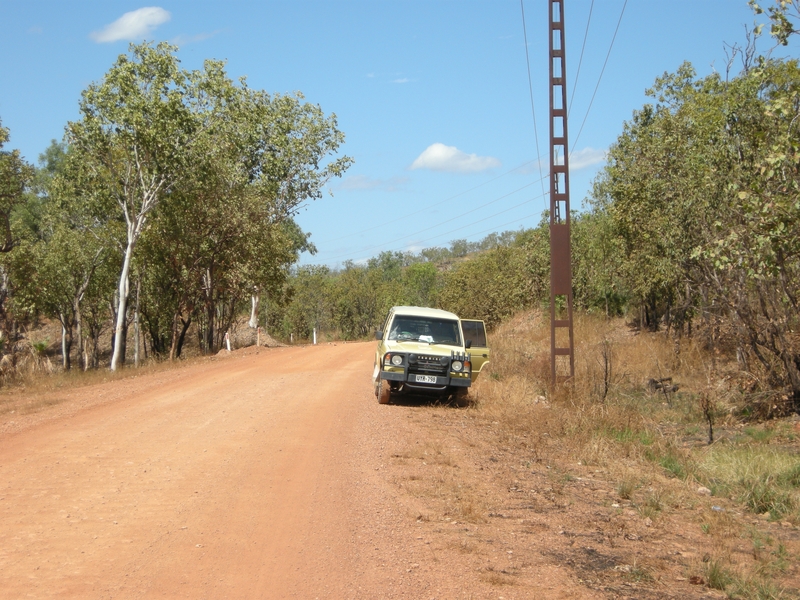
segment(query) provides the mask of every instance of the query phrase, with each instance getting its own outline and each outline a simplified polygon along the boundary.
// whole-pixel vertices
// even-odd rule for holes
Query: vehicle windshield
[[[389,340],[406,341],[411,340],[425,342],[432,344],[448,344],[461,346],[461,339],[458,321],[453,320],[403,315],[396,315],[393,320],[388,338]]]

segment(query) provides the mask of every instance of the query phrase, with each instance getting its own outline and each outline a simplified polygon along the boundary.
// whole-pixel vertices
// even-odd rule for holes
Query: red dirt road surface
[[[99,398],[125,387],[116,399],[34,425],[17,433],[5,434],[0,445],[0,591],[2,598],[59,597],[311,598],[359,595],[366,550],[372,559],[374,548],[360,547],[357,515],[366,508],[358,504],[364,477],[358,449],[359,414],[371,406],[369,378],[372,344],[280,349],[227,358],[141,379],[78,390]]]
[[[0,598],[185,598],[189,599],[448,598],[721,598],[724,594],[693,583],[689,576],[699,569],[704,539],[698,523],[717,514],[698,507],[650,521],[616,499],[613,482],[598,470],[575,465],[576,475],[562,478],[546,459],[533,460],[526,439],[514,440],[469,410],[412,402],[378,405],[370,382],[374,342],[266,349],[251,348],[185,365],[64,391],[20,392],[16,407],[0,416]],[[774,535],[795,535],[766,523]]]
[[[0,598],[401,598],[501,597],[490,584],[471,578],[438,557],[384,474],[387,451],[403,435],[404,407],[377,405],[370,382],[373,343],[240,351],[224,358],[206,360],[183,368],[71,390],[56,399],[58,404],[30,416],[5,415],[0,428]]]

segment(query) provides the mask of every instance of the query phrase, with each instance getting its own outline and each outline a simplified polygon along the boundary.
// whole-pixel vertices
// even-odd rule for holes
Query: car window
[[[453,320],[441,319],[403,315],[396,315],[390,329],[388,339],[400,341],[419,341],[431,343],[441,343],[455,345],[461,345],[461,338],[459,332],[458,322]]]
[[[382,331],[385,333],[387,331],[389,324],[389,319],[390,321],[392,315],[391,310],[385,319],[384,319]]]
[[[462,327],[465,339],[472,342],[472,346],[477,347],[487,347],[486,335],[484,325],[484,323],[480,321],[462,321]]]

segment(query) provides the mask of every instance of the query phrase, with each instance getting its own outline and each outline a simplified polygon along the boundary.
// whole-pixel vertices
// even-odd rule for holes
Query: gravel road
[[[203,362],[184,369],[73,390],[54,410],[27,420],[7,421],[0,445],[0,593],[3,598],[104,598],[175,597],[196,598],[367,597],[392,581],[368,567],[398,544],[375,521],[381,519],[381,491],[372,456],[362,453],[376,433],[369,424],[379,411],[371,397],[369,379],[372,344],[338,345],[264,350]],[[369,544],[364,544],[364,518],[368,524]]]
[[[81,387],[17,393],[17,410],[0,415],[0,598],[372,599],[377,598],[449,599],[454,598],[718,598],[722,594],[686,580],[703,543],[696,509],[653,523],[626,507],[616,508],[613,484],[599,471],[580,466],[577,476],[560,477],[548,462],[532,462],[526,439],[505,438],[471,411],[407,402],[379,406],[373,395],[370,378],[374,343],[340,344],[303,347],[250,348],[184,365]],[[629,575],[642,563],[654,575],[643,581]]]

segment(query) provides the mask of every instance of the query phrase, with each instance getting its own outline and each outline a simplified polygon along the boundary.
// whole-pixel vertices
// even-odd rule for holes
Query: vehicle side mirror
[[[375,339],[380,340],[382,339],[383,335],[383,331],[377,330],[375,332]]]
[[[467,349],[471,348],[472,344],[472,340],[466,340],[465,344],[465,348]]]

